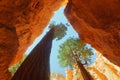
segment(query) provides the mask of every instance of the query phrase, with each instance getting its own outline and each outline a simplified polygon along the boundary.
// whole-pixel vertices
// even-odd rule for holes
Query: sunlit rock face
[[[0,80],[10,80],[10,75],[8,71],[8,67],[14,63],[16,63],[22,56],[25,51],[28,47],[33,41],[37,36],[41,34],[44,28],[45,28],[53,14],[53,12],[59,8],[60,6],[64,5],[66,1],[64,0],[58,0],[60,1],[52,0],[0,0]]]
[[[85,66],[86,69],[92,77],[93,79],[94,80],[120,80],[120,67],[119,67],[116,65],[115,65],[112,63],[97,51],[94,53],[97,53],[97,57],[95,62],[93,62],[95,63],[89,66]],[[74,79],[77,80],[77,79],[80,80],[78,79],[83,80],[85,79],[82,79],[81,70],[77,67],[79,66],[75,66],[73,71],[74,75]]]
[[[73,80],[74,76],[73,74],[73,70],[66,70],[66,80]]]
[[[51,73],[50,80],[66,80],[65,76],[59,73]]]
[[[117,66],[112,63],[102,55],[100,54],[102,53],[97,52],[98,54],[96,61],[92,66],[88,67],[88,70],[92,76],[93,76],[94,80],[120,80],[120,67]]]
[[[65,14],[68,19],[72,25],[79,34],[82,40],[86,41],[85,42],[89,43],[95,48],[99,51],[108,59],[113,63],[119,66],[120,66],[120,32],[120,1],[118,0],[84,0],[69,0],[69,2],[65,10]]]

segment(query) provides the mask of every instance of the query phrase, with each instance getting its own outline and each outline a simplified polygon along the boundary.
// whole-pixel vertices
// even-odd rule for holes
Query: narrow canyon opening
[[[59,80],[63,79],[61,80],[65,80],[65,79],[71,70],[73,74],[76,73],[78,75],[75,70],[74,72],[73,70],[69,64],[67,65],[64,66],[66,67],[62,67],[60,64],[60,61],[58,57],[59,53],[60,55],[59,49],[60,51],[60,46],[66,42],[68,40],[72,40],[70,41],[75,42],[77,38],[79,41],[80,39],[78,33],[76,32],[70,23],[69,23],[64,14],[64,10],[66,6],[61,7],[59,10],[58,10],[54,12],[54,16],[51,19],[49,23],[45,29],[44,30],[42,34],[34,40],[33,44],[28,48],[23,56],[23,57],[20,61],[9,68],[9,72],[10,71],[12,76],[14,76],[14,75],[17,70],[21,65],[29,54],[42,39],[50,29],[50,26],[54,24],[55,27],[59,27],[63,26],[66,27],[66,31],[64,35],[63,34],[61,38],[61,35],[60,35],[61,39],[60,37],[60,40],[58,36],[57,38],[53,40],[51,52],[50,57],[50,73],[51,71],[50,77],[51,75],[50,79],[52,80],[56,79]],[[88,54],[89,60],[87,62],[89,63],[86,63],[82,57],[83,56],[86,57],[85,55],[79,56],[80,59],[80,57],[82,58],[81,61],[81,62],[87,66],[88,66],[92,65],[95,61],[97,54],[95,53],[95,49],[90,46],[90,44],[86,44],[86,42],[85,45],[83,49],[85,48],[89,50],[88,51],[90,50],[92,54],[89,57],[89,52]],[[79,70],[77,66],[74,68]],[[76,46],[78,44],[80,44],[76,42],[76,45],[73,46]],[[79,48],[79,46],[75,47],[78,48]],[[69,57],[70,58],[69,56],[65,57],[65,58]],[[75,67],[75,64],[71,64],[74,65]],[[62,31],[59,33],[59,34],[62,32]],[[84,42],[82,43],[81,44],[85,43]],[[82,49],[81,47],[80,49]],[[64,54],[63,56],[65,56]],[[63,62],[65,62],[64,60]],[[86,52],[87,54],[87,51]]]
[[[11,0],[0,0],[0,58],[0,80],[15,80],[49,80],[50,78],[58,80],[58,77],[64,80],[66,78],[67,80],[74,79],[79,79],[83,78],[86,80],[85,77],[94,78],[94,80],[120,80],[120,40],[120,0],[98,0],[100,1],[92,0],[15,0],[17,1]],[[33,44],[26,52],[26,50],[33,42]],[[90,44],[95,48],[94,50],[89,44]],[[66,19],[63,14],[63,10],[66,17]],[[41,36],[35,40],[40,34]],[[64,5],[65,7],[59,8]],[[55,13],[52,19],[53,13]],[[93,53],[97,53],[94,56]],[[60,75],[59,72],[63,72]],[[90,43],[86,44],[83,42]],[[49,25],[47,27],[48,21]],[[69,20],[69,22],[66,21]],[[51,66],[51,71],[50,70]]]

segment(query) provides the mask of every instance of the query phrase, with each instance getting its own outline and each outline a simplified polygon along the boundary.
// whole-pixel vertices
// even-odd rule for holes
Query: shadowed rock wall
[[[84,41],[91,44],[93,47],[99,51],[107,58],[112,62],[117,65],[120,66],[120,32],[120,1],[118,0],[98,0],[100,1],[94,0],[69,0],[69,2],[65,10],[65,14],[68,19],[73,26],[75,30],[79,33],[79,35],[83,41]]]
[[[65,4],[65,0],[58,0],[60,1],[52,0],[0,0],[0,80],[10,80],[10,74],[8,71],[8,67],[13,64],[20,60],[23,54],[28,47],[33,41],[37,36],[41,34],[43,30],[46,26],[50,20],[50,19],[53,15],[53,12],[59,8],[61,6]]]
[[[0,80],[9,80],[10,76],[10,72],[9,74],[8,69],[11,59],[12,61],[13,56],[14,56],[16,55],[12,53],[16,53],[18,49],[19,44],[18,43],[18,39],[15,28],[12,26],[8,26],[4,24],[1,24],[0,22]]]

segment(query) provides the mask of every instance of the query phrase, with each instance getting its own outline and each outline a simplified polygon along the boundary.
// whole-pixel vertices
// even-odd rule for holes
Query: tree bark
[[[54,29],[53,27],[44,37],[32,51],[28,56],[20,67],[16,72],[12,79],[13,80],[49,80],[50,78],[50,72],[49,59],[51,51],[53,37]]]
[[[84,67],[80,60],[79,59],[78,54],[77,56],[77,52],[76,54],[71,48],[72,54],[76,62],[79,69],[81,73],[82,77],[80,80],[93,80],[93,78],[92,77]]]
[[[83,79],[84,80],[93,80],[93,78],[91,76],[84,67],[83,64],[82,65],[80,61],[77,61],[77,64],[81,72]]]

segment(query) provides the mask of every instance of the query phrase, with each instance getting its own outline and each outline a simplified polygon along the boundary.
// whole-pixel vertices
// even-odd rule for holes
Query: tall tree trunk
[[[53,27],[44,37],[32,51],[28,56],[20,67],[15,74],[12,79],[13,80],[49,80],[50,78],[50,72],[49,59],[51,51],[53,37],[54,29]]]
[[[77,61],[78,68],[80,69],[83,79],[84,80],[93,80],[93,78],[91,76],[84,67],[83,64],[82,65],[80,61]]]
[[[71,48],[72,54],[76,62],[78,67],[80,70],[82,77],[80,80],[93,80],[93,78],[92,77],[84,67],[80,60],[79,59],[78,54],[77,56],[77,52],[76,54]]]

